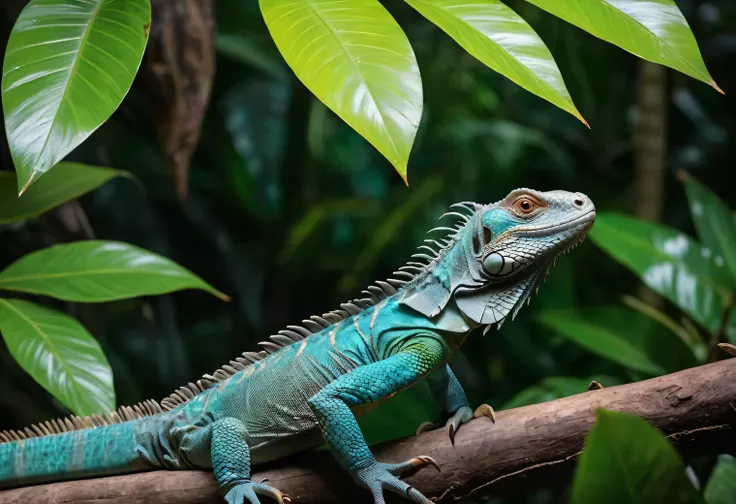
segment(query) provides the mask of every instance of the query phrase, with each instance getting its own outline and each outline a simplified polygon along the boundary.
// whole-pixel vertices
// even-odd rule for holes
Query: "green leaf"
[[[712,258],[712,253],[679,231],[624,215],[608,213],[598,214],[595,225],[589,235],[594,242],[612,257],[635,273],[649,287],[671,301],[711,332],[715,331],[720,324],[722,311],[730,292],[730,276],[725,266],[716,264]]]
[[[19,221],[42,214],[62,203],[82,195],[100,186],[113,178],[120,176],[129,176],[128,172],[108,168],[98,167],[75,163],[62,162],[56,165],[55,169],[45,175],[19,197],[16,192],[16,175],[11,172],[0,172],[0,224],[4,224]]]
[[[698,235],[703,244],[711,250],[714,260],[717,264],[725,262],[731,273],[732,280],[736,285],[736,224],[733,223],[731,210],[712,191],[685,172],[680,170],[678,176],[685,186],[691,213]]]
[[[582,347],[592,352],[631,369],[654,375],[661,375],[667,372],[665,368],[652,360],[642,348],[631,343],[615,328],[605,323],[605,317],[595,315],[603,313],[601,309],[596,312],[588,314],[582,310],[580,314],[568,311],[545,311],[539,317],[540,322],[557,331]]]
[[[415,56],[407,38],[397,23],[377,0],[260,0],[260,6],[264,19],[277,47],[290,67],[307,88],[386,157],[406,182],[408,159],[422,113],[422,84]]]
[[[526,0],[542,9],[600,38],[644,59],[670,67],[694,78],[709,84],[722,93],[709,73],[703,61],[694,36],[691,31],[686,20],[673,0],[651,0],[646,2],[639,0]]]
[[[706,485],[704,492],[705,501],[709,504],[733,504],[736,500],[736,458],[728,455],[721,455]]]
[[[507,77],[520,86],[566,111],[587,124],[574,105],[556,63],[546,45],[533,29],[513,10],[497,0],[405,0],[415,9],[449,35],[470,54],[489,67]]]
[[[701,363],[705,363],[708,351],[707,347],[697,333],[692,334],[684,327],[678,324],[670,317],[662,311],[636,297],[626,295],[622,297],[623,304],[654,320],[663,327],[668,329],[672,335],[677,337],[690,348],[694,357]]]
[[[588,504],[594,502],[598,504],[674,504],[702,504],[703,500],[688,479],[682,461],[674,448],[658,430],[642,419],[628,414],[598,409],[596,413],[597,421],[586,438],[583,452],[578,461],[573,483],[571,504]]]
[[[0,289],[51,296],[62,300],[82,302],[103,302],[140,296],[161,294],[189,288],[202,289],[222,299],[228,298],[192,273],[168,259],[148,251],[125,243],[91,240],[53,246],[24,256],[0,272]]]
[[[219,53],[227,56],[238,62],[257,69],[278,80],[282,80],[287,76],[287,71],[285,67],[275,51],[273,55],[266,52],[262,49],[251,39],[233,34],[217,33],[215,42],[216,48]]]
[[[18,176],[18,190],[22,194],[28,186],[76,147],[112,115],[127,93],[138,70],[147,41],[151,18],[149,0],[32,0],[21,13],[11,33],[5,55],[2,82],[2,100],[9,146]]]
[[[112,371],[99,345],[79,322],[67,315],[30,302],[14,299],[0,299],[0,330],[11,354],[23,369],[56,398],[79,416],[112,411],[115,405]]]

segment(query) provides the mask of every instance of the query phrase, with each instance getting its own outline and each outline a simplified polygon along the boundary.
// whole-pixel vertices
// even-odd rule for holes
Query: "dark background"
[[[128,170],[142,183],[119,179],[36,220],[0,229],[0,267],[29,252],[54,243],[92,237],[125,241],[171,257],[232,297],[230,304],[198,291],[98,305],[58,304],[78,317],[101,344],[113,368],[119,405],[166,396],[176,387],[214,369],[286,325],[335,308],[374,280],[389,277],[410,255],[449,204],[464,200],[495,202],[516,187],[580,191],[590,195],[600,211],[637,213],[693,234],[684,192],[674,175],[676,169],[688,170],[734,207],[736,61],[736,4],[731,1],[678,1],[698,40],[707,67],[726,95],[688,77],[652,66],[521,1],[508,2],[540,33],[556,59],[574,101],[592,129],[481,65],[442,32],[399,1],[385,4],[408,34],[418,60],[424,84],[424,115],[409,163],[409,187],[371,146],[322,105],[293,76],[272,44],[255,0],[219,0],[215,11],[218,39],[212,95],[202,126],[202,136],[191,162],[188,202],[180,204],[156,131],[156,100],[146,82],[146,67],[115,116],[68,158]],[[607,377],[610,384],[642,378],[571,343],[534,320],[542,309],[617,304],[621,295],[638,293],[638,279],[589,242],[562,258],[529,308],[499,332],[473,334],[454,361],[454,368],[474,404],[485,401],[500,408],[525,388],[550,377]],[[28,377],[0,345],[0,430],[64,414],[63,408]],[[399,398],[387,406],[384,437],[410,433],[427,412],[417,400]],[[0,10],[0,37],[5,41],[22,2],[7,2]],[[0,159],[2,170],[13,170],[4,139]],[[248,44],[232,50],[232,36],[240,36]],[[655,126],[637,128],[643,113]],[[551,494],[539,494],[527,502],[547,502]]]

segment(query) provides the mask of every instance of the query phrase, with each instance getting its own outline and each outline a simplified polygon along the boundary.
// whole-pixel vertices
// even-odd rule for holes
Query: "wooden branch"
[[[444,429],[378,446],[374,451],[380,461],[398,462],[423,453],[435,457],[442,467],[441,474],[427,467],[406,479],[428,496],[443,498],[448,501],[484,495],[498,495],[566,485],[585,436],[593,423],[595,408],[602,408],[631,413],[644,418],[666,433],[684,456],[725,453],[736,454],[736,358],[722,361],[637,383],[594,390],[554,401],[500,412],[495,425],[487,418],[474,420],[460,429],[452,446]],[[189,504],[222,503],[210,473],[191,471],[155,471],[138,474],[50,484],[0,492],[0,502],[7,504],[36,503],[113,504]],[[371,502],[369,494],[354,485],[326,452],[309,452],[253,474],[255,481],[268,477],[271,484],[291,495],[293,503],[318,503]]]

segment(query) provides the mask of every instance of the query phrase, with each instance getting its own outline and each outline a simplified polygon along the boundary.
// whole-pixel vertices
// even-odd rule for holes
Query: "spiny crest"
[[[258,344],[263,350],[256,352],[246,352],[211,374],[205,374],[196,384],[192,383],[179,388],[161,402],[162,409],[168,411],[188,401],[217,383],[225,381],[246,367],[263,359],[269,355],[312,335],[320,332],[375,305],[384,299],[397,293],[399,289],[410,283],[428,268],[447,249],[452,246],[461,230],[466,226],[470,219],[483,206],[472,202],[462,202],[449,206],[458,210],[445,213],[440,218],[457,216],[458,220],[453,227],[437,227],[428,232],[443,231],[446,235],[439,239],[428,239],[418,248],[421,252],[412,255],[412,259],[418,259],[426,262],[410,261],[393,273],[396,278],[376,282],[360,293],[363,297],[341,304],[339,309],[303,320],[301,325],[290,325]]]
[[[450,207],[458,210],[445,213],[439,218],[450,217],[459,218],[453,227],[439,227],[432,229],[427,233],[442,231],[444,236],[437,239],[428,239],[417,249],[421,251],[411,256],[418,261],[410,261],[393,273],[396,278],[379,281],[363,290],[360,298],[341,304],[339,309],[303,320],[301,325],[290,325],[258,344],[263,350],[245,353],[210,374],[203,375],[199,380],[180,387],[159,403],[153,400],[148,400],[132,407],[122,406],[115,412],[87,417],[72,417],[47,421],[21,430],[0,432],[0,443],[18,441],[24,439],[125,422],[170,411],[239,372],[287,346],[291,345],[353,316],[357,315],[397,292],[427,270],[440,256],[456,242],[459,233],[482,206],[472,202],[455,203]]]
[[[56,434],[121,423],[158,414],[164,411],[155,400],[148,400],[132,406],[122,406],[112,413],[95,414],[83,417],[74,416],[46,421],[32,425],[21,430],[12,430],[0,431],[0,444]]]

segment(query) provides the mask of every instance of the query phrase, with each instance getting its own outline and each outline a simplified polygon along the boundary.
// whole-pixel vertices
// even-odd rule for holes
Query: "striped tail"
[[[153,468],[137,454],[135,430],[136,421],[127,422],[26,439],[9,443],[0,443],[0,489],[32,484],[143,471]]]

